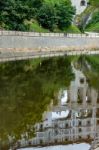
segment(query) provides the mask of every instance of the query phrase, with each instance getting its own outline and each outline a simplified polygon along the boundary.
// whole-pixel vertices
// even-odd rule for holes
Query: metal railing
[[[0,32],[0,36],[28,36],[32,37],[30,36],[35,37],[63,37],[74,38],[78,38],[76,37],[81,38],[85,37],[84,38],[86,37],[87,38],[97,38],[95,37],[99,38],[99,33],[87,33],[81,34],[67,33],[51,33],[53,32],[46,33],[32,32],[28,32],[14,31],[7,31],[3,30],[1,31]]]

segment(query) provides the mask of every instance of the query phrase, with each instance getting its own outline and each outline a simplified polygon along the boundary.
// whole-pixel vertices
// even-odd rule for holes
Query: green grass
[[[29,22],[30,27],[30,31],[35,32],[41,32],[45,33],[50,32],[49,30],[42,27],[38,24],[39,23],[35,21],[33,22]],[[53,32],[58,33],[62,33],[60,32],[66,33],[64,32],[71,33],[81,33],[77,26],[73,25],[72,24],[69,28],[65,28],[62,30],[58,29],[60,28],[55,28]]]
[[[41,32],[46,33],[44,32],[49,32],[49,30],[44,28],[41,26],[39,24],[36,20],[30,20],[32,21],[27,21],[24,23],[29,25],[29,31],[32,32]]]
[[[64,29],[64,32],[71,33],[81,33],[77,26],[73,25],[72,25],[69,27]]]
[[[86,31],[97,32],[99,32],[99,22],[95,24],[91,24],[90,27],[86,28]]]
[[[61,33],[77,33],[75,34],[79,33],[77,34],[81,33],[81,32],[77,26],[75,25],[71,25],[71,26],[67,28],[66,26],[63,30],[58,29],[60,28],[56,28],[55,27],[54,32],[58,33],[56,32]]]
[[[47,29],[42,28],[44,27],[40,27],[38,23],[32,23],[30,27],[30,31],[41,32],[45,32],[43,33],[48,32],[50,31]]]

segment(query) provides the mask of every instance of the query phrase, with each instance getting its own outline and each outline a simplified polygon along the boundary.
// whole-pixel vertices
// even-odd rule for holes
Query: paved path
[[[35,58],[42,57],[48,57],[68,55],[72,55],[89,54],[99,54],[99,35],[87,35],[87,36],[84,34],[68,34],[66,35],[62,33],[42,33],[24,32],[5,31],[0,31],[0,61],[11,61],[18,60]]]

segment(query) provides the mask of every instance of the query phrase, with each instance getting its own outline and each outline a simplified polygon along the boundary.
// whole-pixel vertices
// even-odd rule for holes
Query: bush
[[[29,28],[28,24],[25,24],[25,20],[29,21],[34,20],[38,20],[38,23],[43,27],[48,29],[52,31],[57,28],[62,29],[65,27],[69,27],[71,24],[73,17],[74,13],[75,15],[75,11],[74,7],[72,7],[70,0],[57,0],[59,1],[54,0],[54,2],[47,0],[24,0],[26,1],[20,0],[2,0],[4,1],[0,1],[0,28],[4,28],[8,30],[14,30],[29,31],[30,27]]]
[[[66,0],[62,1],[56,5],[57,12],[58,24],[59,28],[62,29],[65,27],[69,27],[71,25],[73,18],[73,17],[75,14],[75,8],[73,7],[72,6],[70,1],[69,0]]]
[[[40,6],[41,8],[42,0],[29,0],[31,1],[25,0],[26,1],[20,0],[3,0],[5,1],[0,1],[0,25],[2,29],[2,24],[5,29],[16,30],[28,30],[28,25],[27,27],[24,23],[25,19],[28,20],[29,20],[34,17],[35,17],[36,14],[38,9],[39,9]]]
[[[45,2],[41,8],[38,13],[38,17],[37,17],[39,22],[42,26],[51,30],[54,30],[55,27],[59,27],[57,28],[62,29],[65,27],[69,27],[71,24],[73,17],[75,13],[75,11],[74,7],[72,7],[70,0],[62,0],[64,1],[59,1],[59,2],[54,4],[54,3]]]
[[[37,18],[39,22],[42,26],[51,30],[52,31],[53,30],[56,23],[56,12],[54,7],[52,6],[54,5],[50,5],[46,3],[45,2],[41,8],[38,13]]]

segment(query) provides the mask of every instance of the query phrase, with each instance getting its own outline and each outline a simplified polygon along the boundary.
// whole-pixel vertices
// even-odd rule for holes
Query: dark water
[[[91,143],[96,135],[98,138],[98,126],[99,122],[98,118],[99,88],[99,63],[98,56],[85,56],[81,57],[62,57],[43,59],[39,59],[23,61],[6,63],[0,64],[0,139],[0,143],[1,149],[7,149],[12,146],[14,150],[18,147],[35,146],[41,146],[63,144],[68,144],[74,142],[86,142]]]

